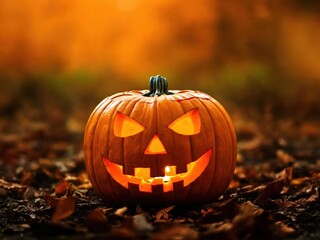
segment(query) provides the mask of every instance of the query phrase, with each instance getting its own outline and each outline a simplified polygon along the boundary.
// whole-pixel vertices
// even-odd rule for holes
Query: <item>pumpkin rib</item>
[[[91,166],[94,166],[93,161],[95,160],[92,158],[93,150],[92,152],[93,145],[93,141],[91,141],[91,140],[91,136],[93,136],[95,135],[95,131],[97,126],[97,120],[96,118],[98,118],[100,117],[103,112],[102,110],[99,114],[99,117],[96,117],[97,112],[102,109],[100,109],[100,107],[104,108],[106,106],[102,106],[109,100],[109,98],[105,98],[95,109],[90,116],[86,126],[85,137],[84,135],[85,141],[85,146],[87,142],[89,142],[90,143],[88,149],[90,149],[89,154],[90,155],[92,155],[88,158],[92,160],[90,161],[85,161],[86,166],[87,168],[87,164],[90,164],[89,168],[91,171],[91,175],[92,173],[95,180],[94,168]],[[94,128],[91,129],[92,134],[91,135],[88,129],[92,124],[94,124]],[[90,140],[90,141],[86,141],[88,137]],[[94,121],[93,120],[94,116],[95,118]],[[96,184],[96,181],[93,182]],[[89,136],[87,135],[90,135],[90,138]],[[86,146],[85,147],[86,149]]]
[[[108,131],[106,134],[105,146],[105,148],[109,148],[110,136],[113,132],[112,128],[115,114],[120,104],[124,104],[126,102],[124,101],[119,101],[119,103],[113,108],[111,113],[110,114],[109,122],[110,124],[110,128],[109,126]],[[109,192],[113,192],[115,196],[115,199],[118,199],[118,192],[114,186],[114,181],[110,175],[108,174],[106,169],[104,167],[103,169],[105,170],[107,178],[108,184],[109,182],[108,186],[113,190]],[[113,161],[113,159],[110,159],[110,157],[108,153],[107,159],[108,157],[108,160]],[[114,100],[115,105],[116,104],[118,100]],[[111,195],[113,194],[109,194],[107,195]],[[107,152],[109,153],[109,151]]]
[[[190,184],[187,188],[186,193],[187,191],[186,195],[186,199],[189,199],[190,197],[190,192],[192,191],[190,191],[193,187],[192,185],[194,184]],[[190,151],[190,155],[193,156],[193,151],[191,137],[189,137],[189,143]],[[182,101],[181,100],[180,105],[185,113],[187,111],[189,110],[185,110],[187,109],[183,107],[183,103],[181,103],[186,101]],[[191,104],[194,108],[194,106],[190,101],[190,106]],[[198,194],[194,194],[195,197]],[[190,160],[194,160],[193,158]],[[188,101],[187,102],[188,104]]]
[[[92,173],[92,177],[94,181],[93,181],[95,184],[95,189],[102,195],[104,195],[102,190],[101,189],[97,180],[96,172],[95,167],[96,165],[93,163],[97,160],[92,156],[94,152],[94,150],[93,149],[95,144],[94,142],[96,134],[95,133],[97,129],[99,121],[102,115],[109,105],[110,104],[114,101],[111,100],[108,102],[103,103],[106,105],[102,105],[102,109],[103,108],[99,114],[95,122],[95,127],[92,134],[93,138],[93,139],[90,138],[91,145],[90,149],[91,161],[88,162],[91,163],[92,163],[92,168],[90,168]]]
[[[135,108],[139,108],[140,103],[142,103],[143,97],[140,98],[140,99],[136,101],[131,109],[129,116],[132,117],[132,113],[136,112],[135,111]],[[130,189],[129,188],[130,196],[131,198],[135,198],[134,190]],[[126,137],[123,142],[123,152],[124,150],[125,152],[125,145]],[[127,161],[125,160],[127,159],[123,159],[123,168],[125,168],[125,165]],[[141,142],[141,145],[143,145],[143,142]],[[123,153],[123,156],[125,156],[124,152]],[[130,159],[129,161],[131,161]]]
[[[180,101],[175,101],[176,105],[180,107],[181,110],[182,108],[182,113],[186,113],[185,109],[182,105]],[[185,191],[186,191],[185,196],[186,196],[185,198],[187,199],[191,188],[191,184],[187,186]],[[189,150],[190,154],[188,155],[192,156],[192,147],[190,137],[188,137],[189,139],[189,146],[187,147],[191,150]],[[173,194],[174,199],[176,200],[175,194]],[[178,199],[177,199],[178,201],[180,200]],[[187,164],[186,162],[185,164]]]
[[[214,103],[218,102],[215,100],[214,101],[210,101],[212,102],[214,107],[219,114],[221,118],[225,123],[228,128],[228,132],[230,137],[227,139],[231,139],[231,150],[230,148],[231,153],[230,156],[229,161],[231,164],[228,170],[228,181],[225,181],[225,184],[223,189],[226,189],[228,186],[233,175],[232,172],[233,174],[235,164],[234,153],[234,140],[233,136],[230,131],[230,122],[226,120],[225,115],[226,117],[226,112],[221,111],[219,107]]]
[[[214,171],[214,175],[212,180],[211,182],[211,186],[208,195],[216,197],[219,197],[222,193],[221,189],[225,189],[221,187],[220,186],[220,182],[217,182],[217,177],[221,176],[222,175],[223,176],[224,169],[221,168],[224,164],[225,160],[231,160],[227,158],[229,157],[221,156],[220,148],[223,147],[222,143],[217,139],[220,138],[226,140],[221,131],[221,125],[216,123],[218,123],[222,120],[221,113],[217,111],[210,106],[211,109],[209,111],[209,105],[208,107],[205,103],[204,105],[211,117],[213,125],[214,125],[215,137],[215,166],[219,166],[222,170],[221,171],[216,167],[215,167]],[[216,196],[216,194],[219,194],[219,196]]]
[[[208,189],[206,196],[207,196],[210,194],[212,187],[213,183],[214,185],[215,183],[213,180],[215,179],[217,156],[217,147],[216,149],[217,143],[217,134],[215,131],[215,127],[214,120],[211,115],[210,112],[204,103],[204,102],[201,101],[204,99],[197,99],[198,101],[206,111],[208,115],[211,120],[212,129],[213,129],[214,140],[212,148],[213,150],[214,156],[212,156],[210,157],[214,159],[212,161],[214,165],[213,166],[212,174],[209,182],[210,183]]]
[[[99,187],[100,191],[102,191],[102,196],[108,196],[104,198],[106,199],[111,198],[113,202],[116,199],[118,199],[119,191],[117,191],[118,187],[115,188],[114,183],[112,178],[107,172],[102,161],[101,156],[102,153],[100,153],[98,163],[97,162],[95,171],[99,178],[105,178],[105,179],[109,184],[104,183],[102,186],[100,184]],[[109,120],[110,126],[113,126],[112,122],[119,105],[118,101],[116,100],[112,100],[111,104],[113,104],[117,106],[118,107],[112,107],[112,111],[110,115]],[[106,148],[108,148],[110,139],[112,139],[113,138],[109,135],[113,133],[112,128],[113,127],[108,127],[107,129],[105,141],[104,146]],[[104,118],[100,118],[98,122],[98,126],[102,127],[101,128],[105,125],[104,124],[99,122],[105,120]],[[120,100],[120,104],[125,104],[125,102]],[[103,112],[104,114],[107,108],[105,108]],[[106,156],[110,161],[109,156],[110,155]],[[111,187],[110,188],[109,190],[106,186],[107,186]],[[100,147],[99,150],[101,151]]]
[[[100,149],[101,148],[98,148],[100,152],[101,153],[96,156],[100,158],[96,159],[97,163],[96,162],[95,174],[96,178],[101,178],[101,174],[102,168],[105,173],[104,175],[103,173],[103,178],[105,175],[106,181],[110,182],[110,185],[108,186],[112,186],[112,189],[107,189],[105,186],[107,185],[102,185],[98,183],[98,186],[101,193],[102,191],[102,195],[106,195],[106,193],[108,197],[107,199],[111,198],[111,201],[115,201],[116,197],[115,198],[113,194],[110,194],[115,190],[112,185],[112,180],[110,175],[106,174],[107,172],[108,171],[104,168],[103,163],[101,157],[102,153]],[[100,129],[104,126],[104,124],[100,122],[104,120],[104,117],[100,117],[97,122],[97,126],[101,128],[97,129],[99,130],[102,132],[104,132]],[[112,100],[108,106],[109,106],[112,104],[116,104],[116,101]],[[99,138],[99,136],[94,138],[94,142],[95,142],[100,139]],[[108,107],[106,107],[103,111],[102,115],[101,116],[103,116],[103,114],[107,114],[104,112],[106,111]],[[110,130],[110,128],[108,128],[108,132],[104,133],[107,135],[109,134]],[[109,136],[105,139],[109,140]],[[110,115],[113,116],[113,114]]]
[[[112,113],[110,119],[111,124],[113,127],[114,117],[116,112],[118,112],[121,107],[128,108],[128,103],[132,103],[134,107],[139,100],[138,98],[134,98],[134,100],[126,101],[121,101],[112,111]],[[108,179],[112,188],[114,193],[117,195],[117,199],[125,199],[126,196],[123,195],[126,195],[117,190],[118,188],[119,190],[119,183],[115,182],[112,178],[112,177],[108,175],[109,178]],[[106,140],[106,147],[109,147],[109,143],[111,138],[115,137],[112,130],[110,131],[109,129],[109,133],[108,136]],[[121,153],[123,164],[122,163],[123,168],[123,172],[124,170],[126,161],[124,157],[124,152]],[[124,147],[125,138],[120,138],[122,143],[121,143],[123,151],[124,151],[125,148]],[[110,159],[109,155],[108,154],[108,159],[112,161],[114,161],[114,159]],[[130,116],[130,114],[127,115]]]
[[[232,168],[230,169],[231,171],[229,174],[229,182],[227,187],[228,187],[233,176],[236,163],[237,150],[236,145],[236,135],[235,130],[232,123],[230,116],[228,115],[226,111],[219,102],[215,101],[211,101],[217,108],[221,113],[227,124],[231,138],[232,142],[232,149],[231,147],[232,155],[233,159],[234,159]]]

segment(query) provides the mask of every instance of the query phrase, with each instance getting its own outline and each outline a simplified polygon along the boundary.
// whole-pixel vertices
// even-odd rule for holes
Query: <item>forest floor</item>
[[[54,239],[58,237],[62,239],[150,239],[154,240],[167,239],[306,239],[320,239],[320,143],[318,123],[305,123],[297,127],[289,122],[276,124],[282,130],[274,134],[273,126],[268,127],[242,121],[236,121],[238,140],[238,150],[237,165],[233,179],[224,195],[214,202],[204,205],[190,207],[170,206],[163,208],[145,208],[141,206],[114,208],[105,204],[94,192],[85,172],[82,147],[82,128],[75,128],[68,124],[33,122],[22,119],[5,119],[1,120],[0,127],[7,130],[0,134],[0,239]],[[285,128],[292,129],[291,134],[286,134]],[[16,130],[9,126],[18,126]]]

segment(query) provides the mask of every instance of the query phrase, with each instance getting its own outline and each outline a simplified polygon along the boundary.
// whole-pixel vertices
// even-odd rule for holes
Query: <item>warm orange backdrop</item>
[[[92,96],[92,102],[96,102],[103,97],[114,92],[146,87],[149,76],[160,73],[168,78],[173,88],[196,88],[219,97],[235,105],[250,107],[252,103],[263,109],[273,100],[277,103],[286,103],[281,108],[295,109],[300,102],[294,99],[302,90],[304,94],[302,106],[312,110],[316,106],[320,79],[320,25],[319,4],[316,0],[302,1],[288,1],[250,0],[234,1],[200,0],[196,1],[186,0],[89,0],[2,0],[0,4],[0,77],[2,86],[0,90],[0,107],[16,106],[16,99],[23,95],[30,95],[28,88],[40,90],[47,96],[54,98],[62,98],[61,105],[68,104],[72,107],[76,102],[88,101],[88,96]]]

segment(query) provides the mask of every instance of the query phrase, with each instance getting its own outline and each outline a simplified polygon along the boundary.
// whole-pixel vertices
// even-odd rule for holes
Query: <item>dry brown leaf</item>
[[[45,201],[46,201],[48,205],[52,207],[56,207],[58,203],[59,200],[55,198],[54,198],[51,196],[47,194],[44,194],[43,197]]]
[[[284,186],[284,179],[279,179],[281,180],[276,180],[267,184],[265,190],[264,188],[263,194],[267,197],[274,197],[279,196]]]
[[[99,208],[95,209],[86,215],[85,223],[89,230],[95,232],[103,232],[111,228],[110,227],[108,224],[107,218],[103,210],[104,209]]]
[[[274,197],[279,196],[283,188],[284,184],[284,179],[281,179],[268,183],[266,186],[262,194],[261,194],[255,199],[253,203],[265,209],[270,209],[278,207],[278,204],[273,201],[270,197]]]
[[[169,207],[162,209],[156,213],[156,221],[167,220],[169,219],[169,212],[175,207],[173,206],[169,206]]]
[[[293,168],[291,167],[286,167],[286,168],[281,171],[281,172],[276,175],[278,179],[284,179],[284,183],[287,185],[289,185],[291,183],[293,174]]]
[[[25,189],[29,186],[19,184],[17,183],[8,182],[2,179],[0,179],[0,188],[3,188],[7,190],[14,190]]]
[[[21,185],[28,185],[28,186],[32,183],[34,176],[35,175],[31,172],[24,172],[20,182]]]
[[[260,207],[264,209],[273,209],[278,207],[279,205],[274,201],[265,195],[263,194],[259,195],[253,202],[254,204],[259,206]]]
[[[92,186],[91,182],[87,182],[89,183],[84,183],[80,185],[77,186],[78,189],[91,189],[92,187]]]
[[[278,159],[282,161],[282,163],[286,164],[291,163],[293,163],[295,161],[294,157],[284,151],[279,149],[279,150],[276,151],[276,155]]]
[[[112,231],[105,239],[116,240],[138,240],[140,239],[137,235],[132,229],[125,227],[121,227],[117,228],[114,228]]]
[[[69,188],[67,192],[67,196],[72,196],[76,193],[74,192],[77,192],[78,188],[72,183],[70,183]]]
[[[291,234],[295,233],[295,229],[291,227],[290,227],[286,224],[281,221],[279,221],[275,223],[275,225],[277,228],[278,233],[279,231],[278,235],[280,235],[284,237],[285,236],[291,235]]]
[[[236,239],[235,232],[235,231],[232,224],[228,222],[220,222],[218,223],[214,223],[210,224],[207,230],[201,233],[201,238],[199,239],[223,239],[234,240]]]
[[[294,187],[295,186],[299,185],[306,181],[310,179],[311,178],[306,177],[302,177],[300,178],[296,178],[291,181],[291,183]]]
[[[61,197],[67,194],[68,190],[70,186],[70,182],[69,184],[67,181],[63,181],[59,183],[58,183],[55,188],[55,193],[57,197]]]
[[[151,240],[166,240],[164,239],[173,240],[193,240],[198,239],[198,232],[195,231],[195,230],[188,227],[182,226],[173,226],[168,228],[167,228],[160,230],[162,231],[157,232],[152,236]]]
[[[240,186],[240,185],[239,181],[233,180],[231,180],[230,185],[229,183],[228,189],[234,189]]]
[[[235,229],[239,232],[243,232],[247,231],[250,232],[254,226],[255,222],[255,217],[260,216],[264,211],[264,210],[250,202],[246,202],[242,204],[241,204],[239,208],[239,212],[234,218],[231,223],[232,223]]]
[[[118,209],[113,213],[116,215],[122,216],[127,212],[128,208],[127,207],[123,207]]]
[[[76,200],[75,197],[71,196],[64,199],[58,201],[58,202],[51,220],[53,222],[57,222],[64,219],[68,217],[74,213],[76,204]]]
[[[318,194],[316,191],[315,193],[310,196],[306,201],[307,202],[314,202],[319,201]]]

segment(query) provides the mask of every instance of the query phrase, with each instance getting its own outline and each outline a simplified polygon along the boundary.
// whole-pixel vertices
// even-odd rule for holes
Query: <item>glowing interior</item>
[[[167,154],[167,152],[163,144],[157,134],[155,134],[148,145],[144,153],[147,154]]]
[[[200,132],[201,125],[201,121],[199,111],[198,109],[194,109],[189,111],[177,119],[167,127],[178,133],[184,135],[192,135],[196,134]]]
[[[129,117],[119,112],[117,112],[116,115],[114,122],[114,132],[115,136],[121,137],[125,137],[132,136],[144,130],[146,128],[145,127],[141,125],[141,124]]]
[[[203,172],[206,168],[209,162],[212,153],[212,149],[210,149],[199,158],[195,161],[187,164],[187,172],[183,173],[176,174],[176,166],[166,166],[164,170],[165,170],[165,175],[156,177],[150,177],[150,168],[134,168],[134,176],[130,175],[123,174],[123,166],[113,163],[103,156],[103,161],[106,168],[109,173],[113,178],[117,182],[124,187],[128,189],[130,183],[139,185],[139,191],[144,192],[152,192],[152,186],[159,185],[163,185],[163,192],[173,191],[174,187],[173,183],[183,181],[183,186],[186,187],[198,178]]]

